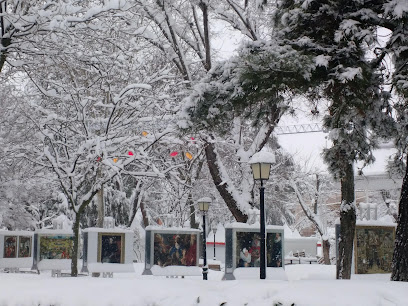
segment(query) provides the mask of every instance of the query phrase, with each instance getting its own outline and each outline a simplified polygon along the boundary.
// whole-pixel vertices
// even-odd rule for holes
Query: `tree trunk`
[[[142,185],[138,183],[136,187],[138,189],[135,196],[133,200],[131,214],[128,223],[128,227],[131,227],[132,224],[136,215],[137,211],[139,207],[138,207],[140,204],[140,208],[142,215],[143,219],[144,227],[147,227],[149,224],[145,209],[144,210],[143,198],[144,194],[142,189]]]
[[[188,198],[188,203],[190,207],[190,227],[194,229],[198,229],[199,228],[199,224],[195,219],[195,211],[194,202],[193,202],[191,193],[189,193]]]
[[[80,237],[79,233],[80,223],[80,213],[76,213],[75,216],[75,220],[73,228],[74,236],[74,244],[72,252],[71,274],[72,277],[77,277],[78,275],[78,257],[79,243]]]
[[[352,164],[348,163],[345,167],[344,176],[341,180],[341,195],[340,222],[340,234],[338,250],[337,266],[336,275],[337,279],[350,279],[351,275],[352,255],[356,221],[355,195],[354,192],[354,173]]]
[[[11,39],[7,38],[2,38],[1,41],[1,45],[3,50],[0,53],[0,72],[1,72],[6,62],[7,57],[7,53],[6,48],[7,47],[11,44]],[[0,19],[4,18],[5,17],[0,17]]]
[[[98,192],[96,196],[97,206],[97,227],[102,228],[103,228],[104,219],[105,215],[104,200],[104,193],[103,186],[101,186],[101,188]]]
[[[238,207],[237,203],[228,189],[228,183],[223,182],[221,175],[221,171],[219,166],[217,162],[217,154],[215,150],[214,144],[210,142],[207,142],[205,148],[206,157],[208,166],[214,183],[218,191],[232,214],[237,222],[241,222],[245,223],[249,217],[243,213]]]
[[[202,2],[201,1],[199,5],[202,11],[203,15],[203,22],[204,36],[205,58],[204,68],[208,71],[211,69],[211,55],[209,30],[208,11],[208,7],[206,3]]]
[[[403,181],[399,205],[397,226],[395,244],[393,256],[392,269],[391,280],[396,281],[401,281],[408,282],[408,154],[407,156],[407,165],[405,175]]]
[[[149,226],[149,219],[146,212],[143,200],[140,203],[140,207],[143,219],[144,228],[145,227]]]
[[[325,265],[329,265],[331,264],[330,257],[330,244],[329,240],[322,240],[322,244],[323,254],[324,263]]]

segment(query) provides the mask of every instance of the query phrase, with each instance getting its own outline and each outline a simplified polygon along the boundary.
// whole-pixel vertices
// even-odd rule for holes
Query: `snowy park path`
[[[115,274],[113,278],[94,278],[86,276],[75,278],[66,277],[52,278],[48,272],[40,275],[32,274],[18,274],[0,273],[0,306],[62,305],[106,306],[189,306],[193,305],[256,306],[288,305],[305,306],[343,306],[348,305],[371,306],[375,305],[386,306],[396,305],[403,306],[408,305],[408,283],[396,282],[389,281],[389,275],[354,275],[351,281],[341,281],[335,280],[335,266],[309,265],[295,265],[285,267],[289,281],[262,280],[255,279],[228,281],[222,281],[222,272],[210,271],[208,281],[203,281],[201,277],[173,278],[146,276],[141,275],[143,268],[143,264],[135,264],[136,273],[122,274]]]

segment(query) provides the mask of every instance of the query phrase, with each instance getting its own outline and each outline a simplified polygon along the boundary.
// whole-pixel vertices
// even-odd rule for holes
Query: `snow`
[[[104,228],[87,228],[83,231],[86,232],[100,233],[98,232],[105,233],[128,233],[133,234],[133,231],[125,229],[117,228],[106,229]]]
[[[268,163],[272,164],[275,163],[275,155],[274,153],[263,150],[261,150],[261,151],[254,154],[251,158],[249,162],[250,164],[259,163]]]
[[[233,223],[228,224],[224,227],[226,228],[239,229],[249,229],[258,230],[260,229],[260,225],[259,222],[253,223],[255,224],[250,224],[237,222],[233,222]],[[283,227],[282,226],[274,225],[266,225],[266,230],[271,230],[271,231],[275,230],[279,230],[279,231],[283,230]]]
[[[151,225],[146,227],[146,231],[152,231],[161,232],[166,233],[164,232],[175,233],[186,233],[201,232],[201,231],[197,229],[178,227],[174,227],[168,228],[160,226],[151,226]]]
[[[69,270],[71,267],[72,260],[70,259],[40,259],[37,264],[38,270],[42,271],[45,270]]]
[[[337,306],[354,305],[365,306],[380,305],[384,306],[388,305],[405,306],[408,299],[408,283],[389,281],[390,274],[352,275],[352,280],[335,280],[335,266],[327,266],[314,264],[286,266],[285,271],[288,280],[260,280],[253,277],[248,272],[248,278],[231,281],[222,281],[223,272],[210,270],[208,275],[209,281],[202,280],[202,276],[191,276],[183,278],[171,278],[141,275],[144,265],[137,263],[135,267],[135,273],[118,274],[114,273],[113,278],[95,278],[88,276],[73,278],[68,277],[52,278],[50,272],[38,274],[26,274],[2,273],[0,279],[0,305],[8,306],[13,305],[57,305],[61,306],[70,305],[78,305],[85,306],[96,305],[101,306],[108,305],[157,306],[176,305],[180,306],[203,305],[226,305],[269,306],[278,304],[284,306],[294,305],[299,306]]]
[[[209,197],[204,197],[199,199],[198,198],[197,203],[211,203],[212,201],[213,200]]]
[[[125,273],[134,272],[134,268],[132,264],[127,264],[107,263],[102,263],[95,262],[91,263],[88,263],[87,266],[89,271],[92,272],[102,272],[100,273],[107,272],[114,272]]]
[[[220,223],[218,223],[216,228],[215,239],[216,243],[225,243],[225,230],[224,226]],[[209,232],[207,238],[207,243],[209,242],[213,243],[214,241],[214,234],[212,230],[210,231]]]
[[[158,276],[171,276],[176,275],[193,276],[197,276],[202,275],[202,269],[196,266],[172,266],[162,267],[157,265],[153,265],[151,269],[150,269],[153,275]]]

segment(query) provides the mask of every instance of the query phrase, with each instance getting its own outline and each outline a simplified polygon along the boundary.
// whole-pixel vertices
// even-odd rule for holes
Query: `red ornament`
[[[170,156],[173,157],[177,156],[178,154],[178,152],[176,151],[172,151],[174,152],[170,153]]]
[[[129,156],[133,156],[134,155],[132,151],[129,151],[128,154]]]

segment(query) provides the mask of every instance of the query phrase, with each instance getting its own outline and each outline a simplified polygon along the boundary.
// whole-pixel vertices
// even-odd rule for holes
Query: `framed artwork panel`
[[[98,233],[98,262],[105,263],[117,263],[122,264],[124,263],[125,249],[125,233]]]
[[[392,269],[391,269],[394,246],[395,234],[395,227],[367,226],[357,226],[356,229],[354,243],[355,269],[356,274],[388,273],[391,273]]]
[[[4,251],[3,258],[16,258],[17,256],[17,236],[4,236]]]
[[[154,237],[153,264],[163,267],[170,266],[198,266],[197,257],[197,233],[156,233],[155,231]]]
[[[21,258],[31,257],[32,239],[32,237],[30,236],[19,236],[19,242],[18,253],[18,257]]]
[[[40,243],[40,260],[47,259],[71,259],[73,247],[73,236],[69,235],[39,235]]]
[[[252,232],[236,231],[235,258],[236,259],[235,266],[238,267],[260,267],[260,244],[261,240],[259,232]],[[279,232],[266,232],[266,257],[267,267],[282,267],[282,234]]]

